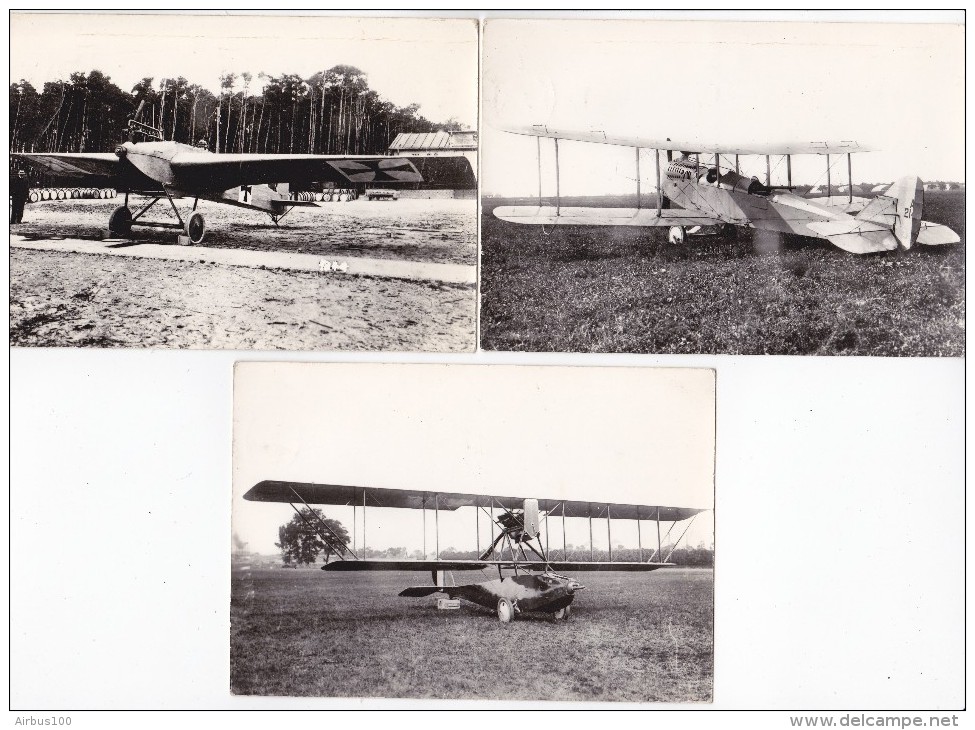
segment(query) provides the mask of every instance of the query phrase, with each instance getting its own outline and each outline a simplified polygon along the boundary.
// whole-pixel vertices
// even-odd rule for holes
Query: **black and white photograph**
[[[12,13],[10,31],[11,346],[225,349],[471,351],[476,347],[478,23],[471,19],[232,15]]]
[[[712,699],[713,652],[715,381],[712,369],[281,363],[238,363],[235,374],[233,539],[230,620],[230,689],[235,695],[335,697],[705,703]]]
[[[693,20],[488,19],[484,26],[483,94],[481,347],[488,350],[716,354],[959,356],[964,352],[965,202],[964,155],[964,25],[937,23],[843,22],[842,15],[831,22],[724,22]]]

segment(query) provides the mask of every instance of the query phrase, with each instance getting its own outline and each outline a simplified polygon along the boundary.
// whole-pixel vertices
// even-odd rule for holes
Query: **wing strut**
[[[638,146],[635,150],[636,174],[637,200],[637,209],[641,210],[641,182],[640,159],[640,149]]]
[[[673,546],[667,556],[663,562],[668,562],[672,554],[676,550],[684,536],[695,520],[696,520],[697,514],[695,514],[690,520],[678,539],[675,542]]]
[[[562,520],[563,542],[563,560],[567,560],[567,549],[565,525],[565,504],[563,501],[562,506]]]
[[[830,155],[826,153],[827,173],[827,200],[831,195],[831,176],[830,159]]]
[[[542,176],[541,161],[540,142],[541,136],[536,137],[537,147],[538,178],[538,190],[539,206],[542,206]]]
[[[790,190],[792,189],[792,173],[791,158],[791,154],[786,155],[787,167],[787,184]]]
[[[641,521],[638,506],[637,511],[637,521],[636,519],[638,530],[638,539],[639,561],[642,562],[643,560],[642,538],[641,529]]]
[[[589,524],[590,546],[590,560],[594,562],[594,550],[593,537],[592,522],[592,518],[591,514],[589,516]],[[590,507],[590,513],[591,513],[591,505]]]
[[[560,198],[560,180],[559,157],[559,139],[556,137],[554,141],[555,153],[556,183],[556,216],[560,215],[560,209],[561,205]]]
[[[347,544],[342,541],[327,524],[325,521],[317,517],[317,515],[292,486],[291,490],[312,514],[315,514],[319,523],[332,537],[339,545],[343,545],[353,556],[355,559],[359,559],[354,550],[349,548]],[[321,532],[314,528],[294,505],[290,503],[292,507],[303,521],[315,530],[328,546],[329,540],[324,537]],[[336,550],[336,554],[339,555],[340,559],[345,560],[340,551]]]
[[[660,509],[658,505],[656,512],[656,521],[658,542],[658,546],[657,550],[651,558],[652,561],[653,556],[659,555],[661,551],[661,546],[660,523]]]
[[[848,200],[852,205],[853,199],[853,194],[852,171],[852,157],[851,153],[847,153],[848,171],[848,183],[849,191],[848,196]]]
[[[654,150],[655,158],[657,193],[657,218],[661,217],[662,205],[661,173],[660,170],[660,150]]]
[[[609,562],[612,562],[612,550],[611,527],[611,521],[610,508],[607,504],[606,511],[607,525],[608,547],[608,556]]]

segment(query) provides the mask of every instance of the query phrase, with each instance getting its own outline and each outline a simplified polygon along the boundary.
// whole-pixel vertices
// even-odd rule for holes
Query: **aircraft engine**
[[[680,159],[670,163],[666,171],[667,178],[674,180],[695,180],[698,175],[698,167],[694,162],[684,159]]]

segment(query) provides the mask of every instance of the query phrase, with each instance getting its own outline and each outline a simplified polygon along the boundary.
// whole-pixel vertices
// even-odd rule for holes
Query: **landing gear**
[[[553,615],[556,621],[567,621],[571,614],[571,606],[565,606],[565,607],[556,611]]]
[[[119,206],[113,210],[110,216],[108,226],[111,233],[119,235],[129,235],[131,231],[133,218],[131,210],[125,206]]]
[[[193,212],[189,217],[186,228],[187,235],[192,244],[199,244],[204,238],[206,231],[205,221],[203,215],[198,212]]]
[[[687,235],[687,232],[685,228],[681,226],[671,226],[668,232],[668,242],[675,245],[679,245],[685,243]]]
[[[194,201],[193,210],[189,217],[186,221],[182,218],[168,189],[164,188],[162,196],[155,191],[149,193],[139,192],[135,194],[147,196],[150,200],[134,214],[128,207],[129,192],[125,193],[125,204],[115,209],[109,219],[109,230],[114,234],[127,236],[135,226],[168,229],[179,231],[190,243],[199,244],[203,239],[206,233],[206,225],[203,215],[195,210],[199,199]],[[165,198],[169,202],[177,222],[149,221],[142,218],[157,202]]]
[[[503,598],[498,601],[497,611],[498,617],[501,623],[508,623],[514,619],[515,611],[513,603],[507,599]]]

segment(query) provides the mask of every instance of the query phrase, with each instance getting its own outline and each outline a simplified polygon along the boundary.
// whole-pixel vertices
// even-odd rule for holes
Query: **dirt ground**
[[[207,232],[202,246],[309,253],[327,257],[358,256],[473,265],[477,263],[476,200],[432,199],[406,199],[395,201],[369,201],[361,200],[343,203],[317,203],[318,207],[296,207],[276,227],[265,213],[204,201],[197,206],[206,219]],[[109,200],[86,200],[48,201],[27,205],[23,223],[10,230],[20,235],[47,239],[60,236],[100,241],[112,210],[123,203],[124,196]],[[133,238],[141,241],[168,243],[176,234],[164,229],[134,228]],[[145,220],[176,222],[168,203],[160,200],[145,216]],[[181,199],[177,203],[184,217],[191,207],[191,201]],[[129,205],[134,211],[145,199],[133,197]]]
[[[317,350],[472,351],[475,345],[476,289],[472,286],[326,273],[313,273],[99,255],[10,249],[10,344],[16,346],[67,346]],[[423,201],[364,203],[360,217],[347,213],[324,216],[318,209],[296,210],[296,220],[278,229],[253,223],[259,214],[216,205],[205,212],[212,229],[205,246],[318,253],[339,259],[345,255],[473,264],[476,257],[476,234],[473,201]],[[11,231],[33,238],[100,238],[114,201],[74,201],[28,206],[27,223]],[[151,229],[138,232],[138,239],[164,242],[171,233]],[[331,208],[360,206],[359,202],[331,204]]]

